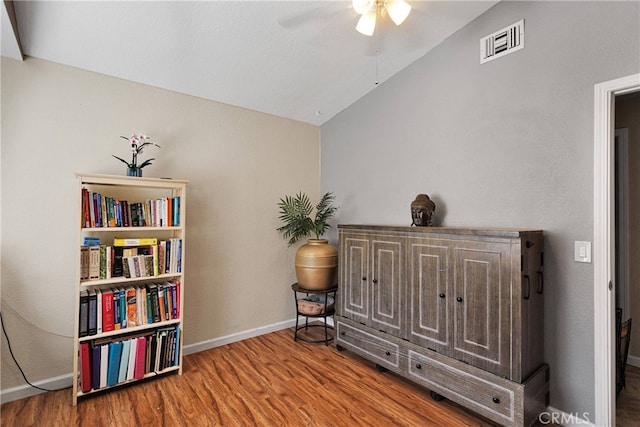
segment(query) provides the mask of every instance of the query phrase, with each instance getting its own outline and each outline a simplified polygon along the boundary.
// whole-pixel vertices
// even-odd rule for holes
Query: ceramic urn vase
[[[338,259],[338,250],[324,239],[308,239],[307,244],[300,247],[296,253],[295,262],[295,268],[298,285],[306,289],[315,290],[321,290],[328,289],[335,286],[337,273]]]

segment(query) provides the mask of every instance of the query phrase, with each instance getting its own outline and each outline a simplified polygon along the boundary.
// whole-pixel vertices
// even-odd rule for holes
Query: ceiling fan
[[[411,10],[411,6],[403,0],[352,0],[353,9],[361,15],[356,26],[356,30],[362,34],[368,36],[372,36],[374,32],[378,16],[384,17],[387,14],[396,25],[402,24],[408,16]]]

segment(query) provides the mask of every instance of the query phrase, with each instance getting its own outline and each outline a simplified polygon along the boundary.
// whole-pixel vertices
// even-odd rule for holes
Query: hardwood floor
[[[640,368],[629,365],[626,366],[626,386],[621,392],[616,403],[616,427],[636,427],[640,425]]]
[[[379,374],[371,363],[348,352],[338,352],[333,345],[326,346],[293,341],[293,329],[287,329],[190,355],[185,356],[183,376],[174,375],[119,388],[81,400],[76,407],[71,406],[71,389],[46,393],[1,405],[1,426],[255,426],[470,426],[494,426],[494,424],[476,416],[447,400],[437,402],[431,399],[429,392],[389,372]]]
[[[81,400],[75,408],[71,404],[71,389],[46,393],[1,405],[1,426],[70,426],[77,425],[106,426],[320,426],[489,426],[494,425],[464,411],[449,401],[433,402],[428,391],[405,381],[391,373],[378,373],[370,363],[351,354],[336,352],[335,347],[294,342],[292,328],[185,356],[183,376],[174,375],[121,388]]]

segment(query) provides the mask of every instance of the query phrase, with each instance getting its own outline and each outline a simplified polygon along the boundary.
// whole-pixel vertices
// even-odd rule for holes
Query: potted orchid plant
[[[151,161],[155,160],[155,158],[148,159],[139,164],[138,163],[138,155],[142,153],[145,147],[151,145],[161,148],[158,144],[151,142],[149,137],[143,134],[134,134],[128,138],[121,135],[121,138],[129,141],[131,148],[132,160],[129,162],[117,156],[112,156],[121,161],[127,165],[127,176],[133,176],[142,177],[142,168],[151,164]]]

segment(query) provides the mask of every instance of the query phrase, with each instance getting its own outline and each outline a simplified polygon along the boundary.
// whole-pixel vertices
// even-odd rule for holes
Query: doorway
[[[614,329],[615,295],[614,291],[615,259],[615,194],[614,190],[615,174],[614,118],[615,110],[615,97],[640,91],[640,73],[595,85],[594,102],[594,238],[593,246],[594,278],[594,349],[595,425],[615,426],[615,366]]]

